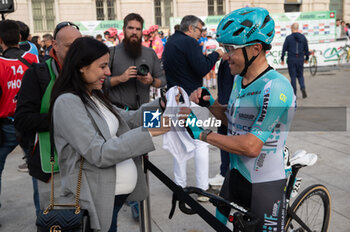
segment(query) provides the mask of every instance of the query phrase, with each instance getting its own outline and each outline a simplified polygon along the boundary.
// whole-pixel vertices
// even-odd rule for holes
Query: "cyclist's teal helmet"
[[[260,41],[268,45],[271,44],[275,34],[275,25],[274,20],[270,17],[269,13],[266,9],[258,7],[247,7],[233,11],[225,16],[220,22],[217,28],[217,32],[216,39],[219,43],[225,44],[242,45],[248,44],[253,44]]]

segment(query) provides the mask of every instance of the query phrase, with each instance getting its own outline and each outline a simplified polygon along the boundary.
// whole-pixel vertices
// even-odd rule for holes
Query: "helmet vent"
[[[270,37],[273,33],[273,30],[266,35]]]
[[[248,27],[251,27],[253,23],[249,20],[246,20],[242,22],[241,25]]]
[[[243,27],[237,30],[237,31],[233,33],[233,36],[237,36],[241,34],[241,32],[245,29]]]
[[[248,12],[244,12],[239,15],[245,15],[250,13],[254,11],[246,11]]]
[[[261,29],[265,27],[266,23],[270,21],[271,19],[269,15],[267,15],[264,20],[263,25],[262,23]]]
[[[227,22],[224,26],[222,30],[225,30],[230,24],[234,22],[235,21],[231,20]]]

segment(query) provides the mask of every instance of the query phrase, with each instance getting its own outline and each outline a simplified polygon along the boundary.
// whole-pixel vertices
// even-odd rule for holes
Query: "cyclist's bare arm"
[[[258,138],[254,135],[250,133],[248,133],[244,135],[223,135],[212,132],[207,136],[207,140],[206,142],[223,150],[227,151],[227,152],[250,157],[257,157],[260,153],[263,146],[263,141]],[[201,133],[201,137],[202,139],[202,135]]]

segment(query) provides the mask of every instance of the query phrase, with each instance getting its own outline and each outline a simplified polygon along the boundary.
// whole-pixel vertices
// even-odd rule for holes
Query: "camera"
[[[146,76],[149,71],[150,70],[148,65],[146,64],[142,64],[138,66],[137,69],[137,75],[144,76]]]

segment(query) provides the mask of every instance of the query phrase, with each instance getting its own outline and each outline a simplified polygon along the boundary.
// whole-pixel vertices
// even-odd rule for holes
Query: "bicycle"
[[[316,50],[312,50],[310,53],[309,63],[309,67],[310,73],[312,76],[315,76],[317,72],[317,58],[315,54]]]
[[[307,153],[303,150],[297,151],[290,157],[288,148],[285,148],[285,162],[289,174],[286,187],[286,210],[287,214],[284,228],[286,232],[327,232],[329,226],[331,210],[331,201],[330,194],[327,188],[320,184],[316,184],[309,186],[298,195],[302,178],[297,178],[298,173],[301,168],[314,165],[317,161],[317,155],[312,153]],[[233,232],[254,232],[258,221],[249,211],[250,210],[231,202],[230,202],[216,195],[195,187],[188,187],[184,189],[189,195],[193,193],[203,195],[208,197],[210,202],[215,206],[222,205],[228,206],[237,212],[229,216],[228,221],[233,224]],[[179,209],[186,214],[195,214],[196,212],[190,208],[187,207],[184,202],[179,202]],[[291,198],[293,198],[297,197],[291,205]],[[173,206],[177,203],[173,201]]]
[[[347,39],[345,43],[345,46],[340,47],[338,53],[338,63],[339,67],[343,67],[345,64],[349,64],[350,58],[350,48],[349,41],[350,41],[348,37],[346,37]]]

